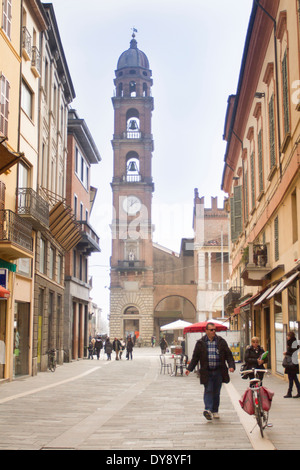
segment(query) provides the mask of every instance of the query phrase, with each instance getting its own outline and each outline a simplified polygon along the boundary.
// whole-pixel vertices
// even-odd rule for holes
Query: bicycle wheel
[[[264,437],[263,428],[264,430],[263,421],[263,413],[264,413],[262,408],[261,401],[259,393],[259,391],[257,391],[255,395],[254,401],[255,411],[255,415],[257,423],[260,429],[261,436]]]

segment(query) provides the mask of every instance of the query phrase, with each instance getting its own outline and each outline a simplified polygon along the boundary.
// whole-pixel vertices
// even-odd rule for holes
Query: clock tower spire
[[[151,205],[154,188],[152,177],[152,162],[153,142],[151,130],[151,120],[153,108],[153,99],[151,95],[152,77],[148,59],[144,52],[138,49],[135,35],[137,31],[134,27],[129,49],[123,52],[119,57],[114,79],[115,91],[112,101],[114,110],[114,133],[112,142],[113,152],[113,179],[111,183],[113,206],[111,271],[110,296],[110,337],[139,336],[144,342],[149,343],[153,332],[153,261]]]

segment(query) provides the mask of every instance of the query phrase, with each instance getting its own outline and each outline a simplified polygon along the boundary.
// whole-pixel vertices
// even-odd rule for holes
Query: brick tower
[[[153,333],[153,258],[151,213],[152,195],[154,188],[152,177],[152,164],[153,141],[151,131],[151,119],[153,108],[153,99],[151,95],[152,75],[146,55],[137,48],[137,42],[133,33],[129,49],[122,53],[118,61],[115,73],[115,95],[112,99],[114,111],[114,133],[112,142],[114,163],[113,168],[112,193],[113,201],[112,241],[110,300],[110,336],[120,338],[135,334],[144,344],[148,344]]]

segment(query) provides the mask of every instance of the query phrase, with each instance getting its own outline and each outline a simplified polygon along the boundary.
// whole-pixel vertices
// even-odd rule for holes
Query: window
[[[77,273],[77,255],[76,250],[73,250],[73,277],[75,277],[76,279]]]
[[[277,216],[274,221],[274,253],[275,261],[278,261],[279,257],[279,227],[278,216]]]
[[[58,255],[57,260],[57,281],[60,285],[61,284],[62,278],[62,256],[60,255]]]
[[[9,97],[10,87],[9,83],[4,76],[3,74],[1,77],[1,85],[0,106],[0,132],[5,135],[3,136],[8,136],[8,125],[9,105]]]
[[[251,175],[251,197],[252,211],[255,207],[255,173],[254,156],[254,152],[252,152],[250,157]]]
[[[18,187],[21,188],[28,188],[29,186],[29,168],[25,165],[23,163],[19,163],[18,168]]]
[[[76,220],[77,218],[77,211],[78,199],[76,195],[74,195],[74,213]]]
[[[50,246],[49,266],[49,275],[50,279],[54,279],[55,263],[55,251],[52,246],[51,248]]]
[[[285,51],[284,56],[282,62],[282,75],[283,97],[283,101],[284,123],[284,129],[285,135],[289,133],[290,129],[290,125],[289,106],[289,101],[288,72],[287,55],[287,51]]]
[[[79,155],[79,151],[77,147],[75,149],[75,163],[74,161],[75,165],[75,173],[78,174],[78,165]]]
[[[234,189],[233,197],[231,197],[230,202],[231,206],[230,210],[231,214],[231,235],[232,241],[235,241],[238,237],[242,230],[242,186],[235,186]]]
[[[21,106],[23,110],[32,121],[33,118],[33,94],[29,87],[28,86],[23,80],[22,82],[21,101]]]
[[[45,67],[44,84],[44,91],[46,96],[46,100],[47,102],[48,92],[49,74],[49,66],[48,61],[49,60],[45,59]]]
[[[269,135],[270,155],[270,170],[271,170],[276,166],[276,162],[275,141],[275,124],[274,103],[274,95],[273,93],[269,102]]]
[[[12,1],[10,0],[3,0],[2,2],[3,8],[2,27],[4,32],[5,32],[9,39],[11,39],[11,29],[12,9]]]
[[[39,269],[42,274],[45,274],[46,272],[46,243],[44,239],[42,237],[40,240],[40,267]]]
[[[297,203],[297,196],[296,191],[295,189],[291,196],[292,200],[292,242],[295,243],[298,241],[298,222]]]
[[[262,145],[262,134],[261,129],[258,134],[258,161],[259,181],[259,190],[260,194],[262,192],[264,188],[263,173],[263,164]]]

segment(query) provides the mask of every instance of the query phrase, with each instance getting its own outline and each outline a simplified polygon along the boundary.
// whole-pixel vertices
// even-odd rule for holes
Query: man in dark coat
[[[100,356],[101,349],[103,348],[103,343],[100,335],[97,336],[94,346],[95,350],[95,351],[97,355],[97,360],[99,360]]]
[[[229,348],[227,342],[220,336],[216,336],[216,328],[214,323],[208,322],[206,326],[206,334],[196,343],[191,361],[186,371],[186,375],[193,371],[200,361],[200,383],[204,385],[204,400],[205,408],[204,415],[206,419],[219,418],[218,412],[220,400],[220,395],[222,384],[230,381],[227,364],[228,364],[230,373],[235,371],[235,364],[232,353]]]

